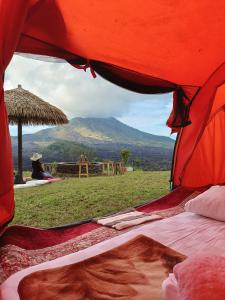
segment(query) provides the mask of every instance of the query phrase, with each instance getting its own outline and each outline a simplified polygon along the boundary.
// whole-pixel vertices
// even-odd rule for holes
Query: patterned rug
[[[98,243],[113,237],[122,233],[113,229],[105,227],[101,227],[79,236],[64,243],[49,247],[41,249],[33,250],[27,250],[14,245],[6,245],[0,249],[0,284],[11,275],[25,268],[39,264],[43,262],[51,260],[82,250],[91,246]]]

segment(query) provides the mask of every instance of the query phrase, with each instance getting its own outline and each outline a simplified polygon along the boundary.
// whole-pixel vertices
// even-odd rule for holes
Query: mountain
[[[146,146],[167,148],[172,149],[174,144],[173,140],[167,137],[154,135],[147,133],[141,131],[124,124],[116,119],[111,117],[112,118],[73,118],[69,123],[65,125],[43,130],[33,135],[39,138],[52,138],[56,139],[80,142],[85,144],[94,145],[104,144],[108,143],[119,144],[128,144],[142,146]]]
[[[90,160],[98,160],[107,159],[120,160],[120,150],[125,148],[131,151],[130,163],[148,170],[166,169],[170,168],[173,149],[174,144],[174,140],[167,137],[149,134],[126,125],[114,118],[73,118],[68,124],[51,128],[45,129],[33,134],[28,134],[23,136],[23,144],[24,162],[25,168],[30,168],[30,163],[29,158],[32,152],[42,152],[45,162],[56,161],[74,161],[78,160],[81,153],[86,153]],[[12,136],[14,159],[15,163],[17,159],[16,155],[17,138]]]

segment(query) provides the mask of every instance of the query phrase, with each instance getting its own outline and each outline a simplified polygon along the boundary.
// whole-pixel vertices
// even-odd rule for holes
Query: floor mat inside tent
[[[12,225],[5,229],[0,241],[0,282],[2,282],[8,277],[14,273],[28,267],[85,249],[100,242],[121,234],[133,229],[128,229],[120,231],[93,223],[93,221],[68,227],[46,230],[22,226]],[[186,202],[201,192],[192,190],[192,191],[181,188],[180,187],[167,195],[155,201],[143,205],[136,208],[137,210],[147,212],[153,212],[160,211],[164,218],[166,218],[180,213],[184,211],[184,205]]]

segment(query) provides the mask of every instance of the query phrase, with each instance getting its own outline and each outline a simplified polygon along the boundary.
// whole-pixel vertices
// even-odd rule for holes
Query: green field
[[[170,174],[168,171],[158,171],[150,172],[134,171],[136,172],[127,173],[121,176],[107,177],[94,177],[78,179],[79,178],[67,178],[61,182],[53,183],[43,186],[17,190],[15,192],[16,208],[16,212],[13,223],[39,227],[47,227],[73,223],[82,220],[114,212],[146,202],[167,193],[169,189],[168,183]]]

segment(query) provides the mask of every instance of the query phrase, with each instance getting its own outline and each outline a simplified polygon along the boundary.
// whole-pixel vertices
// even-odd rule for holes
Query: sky
[[[23,57],[15,54],[12,60],[6,71],[5,82],[5,90],[16,88],[20,83],[24,89],[26,89],[59,108],[66,114],[69,119],[75,117],[114,117],[128,125],[148,133],[167,136],[170,136],[170,131],[165,124],[171,110],[172,104],[172,94],[150,95],[144,95],[128,91],[113,84],[98,76],[94,79],[91,75],[89,70],[86,72],[74,68],[67,63],[61,63],[41,61]],[[31,126],[27,127],[23,127],[23,133],[32,133],[44,128],[39,126]],[[14,126],[10,126],[10,131],[12,135],[17,135],[17,128]]]

